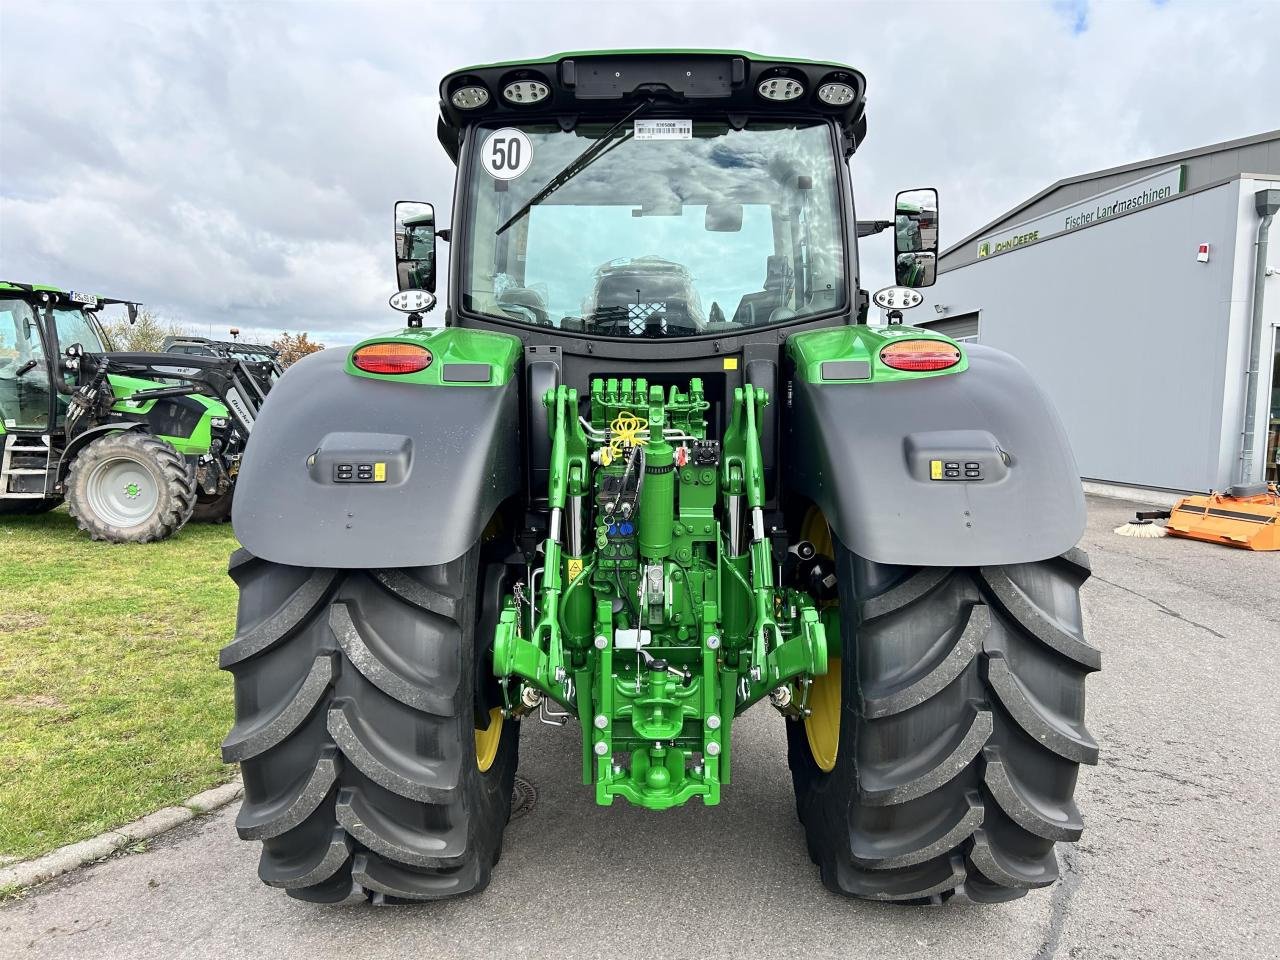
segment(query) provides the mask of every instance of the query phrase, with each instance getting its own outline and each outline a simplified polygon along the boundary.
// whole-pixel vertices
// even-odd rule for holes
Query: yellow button
[[[738,369],[738,358],[734,357],[726,357],[723,361],[723,369],[727,371],[733,371]]]
[[[931,479],[939,480],[943,478],[943,461],[939,460],[931,460],[930,467]]]
[[[374,482],[386,482],[386,462],[376,462],[374,465]]]

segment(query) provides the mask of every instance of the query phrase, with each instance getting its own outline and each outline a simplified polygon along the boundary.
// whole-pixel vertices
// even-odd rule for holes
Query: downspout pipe
[[[1255,207],[1261,219],[1257,230],[1250,344],[1244,396],[1244,412],[1238,482],[1242,485],[1254,483],[1254,452],[1258,404],[1256,395],[1260,378],[1260,360],[1263,326],[1263,313],[1270,228],[1275,215],[1280,209],[1280,189],[1264,189],[1255,193]]]

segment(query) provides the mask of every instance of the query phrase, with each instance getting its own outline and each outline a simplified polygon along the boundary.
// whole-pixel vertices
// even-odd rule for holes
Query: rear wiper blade
[[[567,165],[495,231],[495,235],[501,235],[532,209],[570,180],[601,155],[610,147],[611,138],[629,122],[651,108],[655,102],[651,99],[641,103],[611,127],[599,138]]]

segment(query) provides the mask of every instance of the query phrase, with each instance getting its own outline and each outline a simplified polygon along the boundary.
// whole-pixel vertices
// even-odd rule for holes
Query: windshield
[[[737,131],[724,122],[638,119],[619,129],[601,154],[499,234],[498,230],[552,179],[610,129],[610,123],[582,124],[569,134],[553,124],[478,131],[478,148],[469,151],[468,237],[461,300],[465,309],[491,316],[572,331],[619,337],[673,337],[732,332],[837,310],[845,305],[845,267],[832,137],[825,123],[751,123]]]
[[[103,353],[105,348],[97,326],[86,312],[78,309],[55,308],[53,312],[60,350],[64,351],[73,344],[79,344],[85,353]]]

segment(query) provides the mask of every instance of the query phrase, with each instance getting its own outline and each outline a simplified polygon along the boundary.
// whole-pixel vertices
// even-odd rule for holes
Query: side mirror
[[[899,192],[895,202],[895,276],[897,285],[912,288],[931,286],[936,282],[939,243],[938,220],[938,196],[935,188],[922,188]]]
[[[428,203],[409,201],[398,201],[395,205],[395,251],[398,290],[419,289],[434,292],[436,287],[435,266],[435,252],[436,232],[433,206]]]

